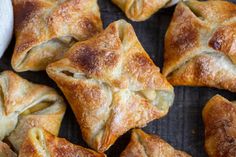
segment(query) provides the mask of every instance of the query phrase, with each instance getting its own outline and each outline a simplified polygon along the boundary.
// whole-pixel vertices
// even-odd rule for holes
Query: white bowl
[[[13,27],[13,12],[12,1],[10,0],[0,0],[0,57],[1,57],[8,46],[10,42],[12,37]]]

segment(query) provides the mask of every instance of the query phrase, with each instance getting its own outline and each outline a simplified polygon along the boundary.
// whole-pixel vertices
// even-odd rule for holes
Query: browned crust
[[[213,47],[212,48],[225,54],[231,59],[234,64],[236,63],[236,42],[235,38],[236,34],[236,24],[235,20],[233,20],[224,25],[220,27],[216,30],[211,38],[208,43],[209,47]]]
[[[43,85],[35,84],[21,77],[15,73],[11,71],[3,71],[0,76],[0,88],[3,95],[3,103],[5,111],[4,115],[8,115],[19,110],[22,107],[28,104],[32,103],[37,100],[35,99],[40,99],[41,97],[45,97],[48,95],[52,96],[51,97],[51,101],[57,101],[62,102],[62,98],[57,94],[55,90],[49,87]]]
[[[205,20],[208,21],[213,24],[220,24],[227,20],[235,17],[236,15],[236,13],[235,8],[236,8],[235,4],[228,1],[221,0],[211,1],[202,1],[192,0],[190,1],[186,1],[185,3],[196,15],[196,16],[200,17]]]
[[[7,136],[8,139],[17,151],[22,142],[25,135],[29,129],[36,126],[44,128],[53,134],[57,135],[59,131],[61,122],[65,112],[66,108],[65,104],[63,100],[57,93],[55,90],[49,87],[32,83],[22,78],[15,73],[11,71],[5,71],[0,74],[0,94],[2,102],[2,106],[0,106],[2,112],[0,119],[5,122],[0,124],[6,124],[0,127],[0,138],[2,139]],[[37,111],[29,113],[25,115],[20,115],[25,111],[30,108],[35,106],[41,102],[47,102],[52,103],[48,107],[42,108]]]
[[[236,5],[232,3],[224,1],[212,1],[202,2],[194,0],[184,2],[180,2],[177,6],[173,17],[165,37],[165,48],[163,74],[167,77],[171,84],[176,85],[199,86],[207,86],[225,89],[236,92],[236,78],[234,65],[236,60],[236,40],[235,36],[236,32],[235,26],[236,22]],[[224,66],[219,66],[219,62]]]
[[[205,128],[205,148],[207,152],[210,157],[231,157],[236,156],[236,143],[235,145],[236,137],[236,109],[235,104],[234,104],[226,99],[219,95],[216,95],[208,101],[203,111],[203,117]]]
[[[124,151],[122,152],[121,157],[159,157],[157,156],[166,157],[189,157],[191,156],[186,153],[178,150],[176,150],[170,145],[159,137],[155,135],[151,135],[147,134],[141,130],[140,129],[136,129],[132,131],[131,141],[130,142]]]
[[[31,103],[35,101],[35,99],[39,98],[45,94],[43,93],[53,93],[54,95],[55,91],[53,89],[46,86],[35,84],[32,83],[21,77],[15,73],[11,71],[5,71],[1,73],[0,78],[0,84],[3,96],[3,103],[5,111],[4,115],[8,115],[14,112],[19,110],[23,106]],[[26,92],[23,90],[27,90]]]
[[[65,58],[51,64],[47,68],[47,73],[57,84],[61,89],[69,102],[76,116],[81,128],[84,140],[93,148],[102,152],[108,149],[116,140],[120,136],[130,129],[136,127],[141,127],[153,120],[161,117],[167,114],[171,102],[166,104],[161,103],[156,106],[139,92],[143,90],[153,90],[154,92],[161,91],[170,94],[168,100],[173,99],[173,88],[160,73],[159,70],[144,50],[139,42],[131,25],[121,19],[111,24],[100,34],[86,41],[77,43],[66,53]],[[72,76],[76,73],[80,75],[79,78]]]
[[[44,147],[44,149],[50,156],[57,157],[73,157],[77,156],[82,157],[106,157],[106,155],[102,153],[98,153],[92,150],[84,148],[78,145],[75,145],[66,140],[67,139],[57,137],[42,129],[38,128],[34,128],[29,131],[29,132],[20,150],[19,157],[42,157],[40,156],[45,155],[47,154],[38,148],[43,147]],[[43,139],[37,139],[38,133],[42,134],[39,136],[43,136]],[[41,143],[45,146],[40,145]]]
[[[236,78],[234,74],[234,72],[229,71],[235,69],[227,69],[221,64],[225,64],[219,61],[222,61],[217,59],[219,59],[223,56],[217,57],[216,57],[208,55],[199,55],[195,57],[191,59],[183,65],[177,70],[167,77],[170,82],[174,85],[198,86],[204,86],[213,87],[221,89],[226,89],[233,92],[236,92]],[[230,67],[233,68],[235,67]]]
[[[148,19],[149,18],[160,9],[164,7],[169,1],[170,0],[158,0],[160,1],[152,0],[112,0],[112,2],[116,4],[124,12],[128,18],[134,21],[144,21]]]
[[[1,141],[0,142],[0,156],[3,157],[17,157],[16,153],[11,150],[9,146],[5,143]]]
[[[14,0],[13,2],[15,18],[16,43],[12,59],[12,64],[13,68],[17,71],[36,70],[44,70],[38,65],[34,65],[34,60],[25,62],[28,54],[31,49],[37,46],[54,39],[66,36],[70,36],[77,40],[85,40],[96,34],[102,30],[102,24],[98,7],[97,0],[69,0],[61,2],[58,0],[51,1],[39,0]],[[40,57],[47,54],[42,53],[38,56]],[[47,59],[40,64],[45,64]]]
[[[115,81],[112,77],[110,73],[117,68],[121,61],[124,66],[122,70],[126,73],[129,77],[134,78],[143,83],[142,88],[156,88],[164,90],[168,90],[172,88],[171,86],[161,74],[159,68],[155,66],[153,62],[147,54],[139,42],[131,25],[125,24],[121,21],[116,23],[112,23],[104,32],[91,39],[84,42],[79,42],[69,50],[66,54],[66,56],[69,60],[71,65],[86,74],[90,77],[98,78],[103,80],[109,82],[109,84],[118,88],[123,88],[112,83]],[[122,52],[123,45],[125,50],[128,52]],[[127,59],[122,58],[124,55]]]
[[[164,64],[163,73],[166,77],[168,75],[184,62],[197,53],[196,51],[200,45],[200,34],[199,29],[203,29],[201,28],[207,29],[207,26],[204,26],[202,21],[200,19],[196,18],[195,14],[182,2],[180,2],[176,7],[173,17],[165,36],[165,43]]]

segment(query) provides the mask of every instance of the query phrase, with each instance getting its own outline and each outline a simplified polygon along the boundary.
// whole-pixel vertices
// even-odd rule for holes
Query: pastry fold
[[[16,153],[11,150],[9,146],[5,143],[1,141],[0,142],[0,157],[17,157]]]
[[[66,50],[67,50],[77,41],[85,40],[96,34],[102,30],[102,23],[100,16],[99,8],[96,0],[13,0],[15,29],[16,41],[15,47],[12,59],[12,67],[17,71],[35,71],[44,70],[48,64],[61,58]]]
[[[134,21],[144,21],[151,17],[152,15],[160,9],[166,6],[167,4],[170,0],[112,0],[112,2],[116,4],[126,15],[128,18]]]
[[[159,137],[155,135],[151,135],[147,134],[141,130],[139,129],[135,129],[132,131],[131,140],[130,142],[124,151],[122,152],[120,157],[189,157],[191,156],[186,153],[178,150],[176,150],[170,145]]]
[[[24,79],[20,77],[16,74],[10,71],[5,71],[0,74],[0,141],[6,137],[11,143],[14,147],[17,152],[28,130],[33,127],[40,127],[45,129],[55,135],[57,135],[59,131],[61,122],[65,112],[66,107],[62,98],[57,94],[55,90],[46,86],[31,83]]]
[[[206,86],[229,90],[229,91],[236,92],[236,65],[235,67],[236,59],[236,5],[226,1],[204,1],[188,0],[190,1],[180,2],[176,8],[173,17],[166,34],[165,39],[165,46],[164,63],[163,74],[165,75],[172,85],[201,86]]]
[[[43,129],[39,128],[33,128],[31,129],[30,129],[22,145],[19,153],[19,157],[51,157],[101,157],[106,157],[106,155],[101,153],[98,153],[92,150],[84,148],[78,145],[75,145],[66,140],[67,139],[57,137],[48,132]]]
[[[111,24],[100,34],[86,41],[77,43],[65,54],[65,58],[51,64],[47,68],[47,73],[57,84],[63,92],[71,106],[80,126],[84,140],[93,148],[101,152],[107,150],[116,140],[120,136],[132,128],[145,126],[148,122],[166,115],[173,101],[174,97],[173,87],[167,82],[166,78],[161,75],[159,69],[150,58],[141,45],[136,36],[132,26],[124,20],[119,20]]]
[[[206,105],[203,110],[202,114],[205,127],[205,147],[207,154],[208,152],[209,157],[231,157],[236,156],[236,143],[235,145],[236,137],[236,106],[235,102],[231,102],[219,95],[216,95],[208,101]]]

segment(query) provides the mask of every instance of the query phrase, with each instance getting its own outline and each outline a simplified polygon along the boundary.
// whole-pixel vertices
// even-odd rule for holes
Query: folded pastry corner
[[[142,127],[152,120],[160,118],[167,114],[169,108],[172,104],[174,97],[174,93],[173,88],[161,74],[159,69],[152,61],[139,42],[131,25],[122,19],[109,25],[103,32],[92,38],[86,41],[76,43],[66,54],[64,58],[47,66],[47,73],[57,84],[63,92],[72,108],[82,131],[84,140],[93,148],[101,152],[107,150],[116,140],[120,136],[130,129],[136,127]]]
[[[151,17],[152,15],[160,9],[166,6],[170,0],[112,0],[112,2],[118,6],[126,15],[128,18],[134,21],[144,21]]]
[[[208,101],[203,110],[202,114],[205,127],[205,147],[206,151],[209,156],[210,157],[231,157],[236,156],[236,143],[235,145],[236,137],[236,106],[235,102],[231,102],[219,95],[216,95]]]
[[[17,157],[16,153],[12,151],[10,147],[5,143],[1,141],[0,142],[0,157]]]
[[[84,148],[78,145],[75,145],[66,140],[67,139],[57,137],[55,136],[43,129],[34,127],[36,128],[34,128],[30,129],[22,145],[19,153],[19,157],[33,157],[50,156],[55,157],[59,156],[64,157],[106,157],[106,155],[102,153],[98,153],[92,150]]]
[[[140,129],[134,129],[132,132],[131,138],[130,142],[124,151],[122,152],[120,157],[165,157],[191,157],[187,153],[174,149],[171,145],[166,142],[159,137],[155,135],[150,135],[144,132]]]
[[[96,34],[102,30],[102,23],[100,16],[99,8],[96,0],[52,0],[48,1],[44,0],[13,0],[15,29],[16,41],[14,52],[12,58],[12,67],[18,72],[31,70],[34,71],[44,70],[48,64],[61,58],[66,51],[77,41],[85,40]]]
[[[165,39],[165,44],[164,63],[163,74],[165,75],[172,85],[201,86],[206,86],[229,90],[229,91],[236,92],[236,50],[235,46],[236,40],[236,5],[230,2],[218,0],[214,1],[204,1],[188,0],[190,1],[180,2],[176,8],[173,17],[166,34]]]
[[[57,135],[59,131],[61,122],[65,112],[66,107],[63,100],[57,93],[54,89],[42,85],[34,84],[22,78],[16,74],[10,71],[5,71],[0,74],[0,140],[7,138],[12,144],[17,152],[28,130],[33,127],[40,127],[45,129],[55,135]]]

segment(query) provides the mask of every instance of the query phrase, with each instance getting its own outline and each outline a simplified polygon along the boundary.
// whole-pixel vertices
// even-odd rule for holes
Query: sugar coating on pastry
[[[132,132],[131,138],[130,142],[123,152],[121,153],[120,157],[191,157],[191,156],[184,152],[177,150],[165,141],[163,140],[159,137],[155,135],[151,135],[146,133],[139,129],[134,129]]]
[[[209,156],[210,157],[231,157],[236,156],[236,145],[235,140],[236,142],[236,109],[235,102],[231,102],[223,97],[219,95],[217,95],[213,97],[206,103],[202,113],[205,129],[205,147],[206,151]]]
[[[177,6],[165,37],[165,43],[164,62],[163,73],[172,85],[201,86],[206,86],[229,90],[229,91],[236,92],[236,37],[236,5],[226,1],[203,1],[189,0],[191,1],[180,2]]]
[[[82,147],[78,145],[73,144],[66,140],[67,139],[57,137],[48,132],[43,129],[39,128],[34,128],[30,129],[22,145],[19,153],[19,157],[51,157],[101,157],[106,157],[106,155],[102,153],[98,153],[92,150],[85,148]]]
[[[85,40],[96,34],[102,30],[102,22],[100,18],[100,11],[96,0],[53,0],[49,1],[45,0],[13,0],[15,30],[16,38],[16,42],[11,64],[15,71],[35,71],[44,70],[48,64],[63,57],[64,53],[77,41]]]
[[[145,126],[148,122],[162,117],[166,115],[174,99],[174,93],[173,88],[162,75],[158,67],[153,62],[143,48],[137,38],[132,26],[124,20],[120,20],[112,23],[101,33],[94,37],[86,41],[77,43],[66,53],[64,58],[47,66],[47,73],[57,84],[63,92],[71,106],[80,126],[84,140],[93,148],[101,152],[106,151],[116,140],[120,136],[132,128]]]
[[[112,0],[112,2],[118,6],[126,15],[128,18],[134,21],[144,21],[148,19],[149,18],[160,9],[166,6],[170,0]]]
[[[55,135],[57,135],[59,131],[61,122],[65,112],[66,107],[63,99],[59,96],[55,90],[49,87],[42,85],[34,84],[22,78],[13,72],[11,71],[5,71],[0,74],[0,141],[7,137],[17,152],[28,130],[33,127],[41,127],[45,129]]]

